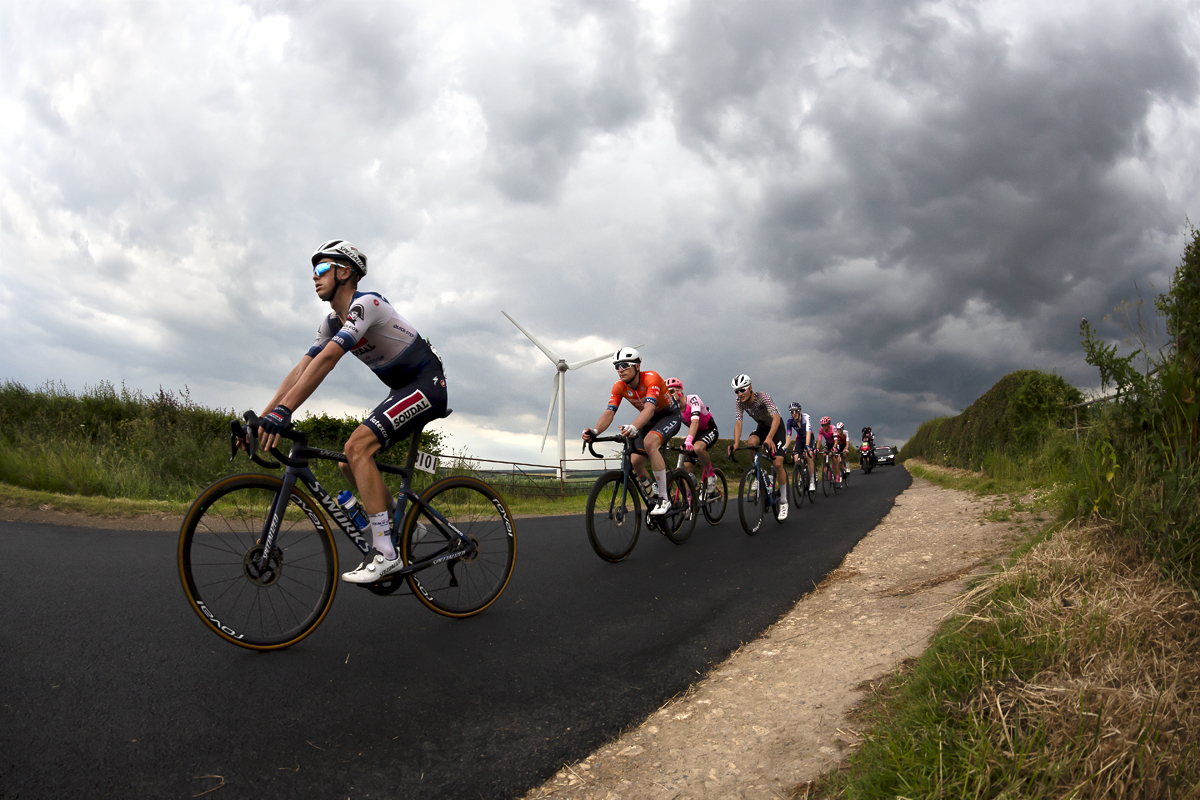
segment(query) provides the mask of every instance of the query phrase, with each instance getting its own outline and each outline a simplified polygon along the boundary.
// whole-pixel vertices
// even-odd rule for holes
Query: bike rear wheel
[[[671,509],[668,513],[671,522],[665,532],[668,538],[675,544],[681,544],[689,538],[694,529],[698,510],[696,489],[691,475],[681,468],[676,468],[669,477],[668,494],[671,504]]]
[[[801,507],[806,497],[807,487],[807,481],[804,475],[805,463],[802,458],[798,458],[793,468],[790,483],[792,498],[793,502],[797,509]]]
[[[639,496],[631,481],[629,486],[625,486],[624,473],[620,471],[610,471],[601,476],[593,486],[587,502],[585,518],[589,542],[598,556],[609,562],[619,562],[628,556],[636,543],[640,531],[641,517]]]
[[[475,551],[408,575],[407,580],[416,597],[427,607],[444,616],[462,619],[480,613],[496,601],[509,582],[515,562],[516,542],[512,516],[500,495],[488,484],[476,478],[465,476],[452,476],[433,483],[419,498],[428,507],[436,511],[472,542]],[[401,537],[401,548],[407,565],[439,556],[459,546],[440,532],[445,527],[419,505],[415,505],[406,516]]]
[[[722,519],[727,507],[728,499],[728,489],[726,477],[722,470],[714,467],[714,472],[716,479],[716,489],[712,492],[706,491],[702,509],[705,517],[710,524],[715,525]]]
[[[317,503],[298,489],[293,489],[267,567],[259,570],[258,559],[262,552],[260,541],[275,499],[282,487],[282,480],[276,476],[249,474],[223,478],[204,490],[189,509],[181,529],[177,557],[181,580],[191,607],[210,630],[232,644],[255,650],[272,650],[285,648],[307,637],[325,617],[336,591],[338,566],[337,553],[330,526]]]
[[[744,472],[740,482],[738,502],[739,517],[743,528],[748,535],[755,535],[759,530],[765,515],[766,493],[758,477],[756,469],[752,465]]]

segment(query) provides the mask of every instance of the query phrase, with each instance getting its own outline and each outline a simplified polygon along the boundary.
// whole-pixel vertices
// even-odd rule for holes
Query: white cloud
[[[1197,12],[1184,2],[1030,4],[716,2],[353,4],[244,3],[227,1],[200,5],[9,3],[0,8],[0,329],[19,343],[0,376],[28,383],[122,381],[143,389],[191,387],[193,398],[215,406],[260,407],[309,343],[322,310],[306,274],[312,246],[334,235],[352,240],[371,256],[369,287],[389,297],[444,354],[455,414],[444,426],[475,455],[537,461],[553,369],[499,313],[502,307],[570,361],[643,340],[648,367],[681,377],[731,426],[730,377],[744,370],[783,403],[793,398],[900,442],[929,414],[956,412],[1009,370],[1037,365],[1092,384],[1077,343],[1078,317],[1098,319],[1139,280],[1164,285],[1181,252],[1184,218],[1198,216]],[[382,400],[383,388],[368,371],[347,361],[307,407],[356,414]],[[607,399],[612,370],[602,363],[569,375],[568,436],[593,423]]]

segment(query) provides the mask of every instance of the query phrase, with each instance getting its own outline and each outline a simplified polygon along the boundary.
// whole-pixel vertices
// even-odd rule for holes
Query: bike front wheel
[[[833,492],[833,467],[826,461],[822,467],[821,482],[822,490],[822,494],[827,497]]]
[[[636,543],[640,530],[641,519],[640,502],[636,489],[632,485],[626,486],[623,471],[610,471],[601,476],[591,490],[587,503],[585,518],[589,542],[598,556],[609,562],[619,562],[628,556]]]
[[[407,580],[416,597],[427,607],[444,616],[462,619],[480,613],[496,601],[510,580],[515,561],[516,547],[515,528],[511,514],[500,495],[487,483],[469,476],[452,476],[436,482],[421,494],[420,500],[406,516],[401,537],[401,548],[407,565],[435,558],[460,547],[460,541],[454,531],[461,532],[474,547],[469,553],[407,575]],[[430,508],[443,517],[454,530],[447,530],[446,525],[431,514]]]
[[[766,497],[766,492],[758,476],[757,471],[752,465],[743,474],[739,488],[738,507],[740,520],[743,528],[748,535],[755,535],[759,530],[765,515]]]
[[[722,470],[714,467],[714,472],[716,480],[716,487],[714,491],[705,490],[704,501],[702,505],[703,514],[710,524],[715,525],[722,519],[727,507],[728,499],[728,489],[726,477]]]
[[[695,527],[697,512],[696,488],[690,475],[685,469],[679,468],[672,472],[669,478],[668,493],[671,505],[668,515],[670,519],[665,532],[669,540],[676,544],[681,544],[689,538]]]
[[[192,608],[209,629],[232,644],[255,650],[272,650],[286,648],[308,636],[324,618],[336,593],[338,561],[331,528],[316,502],[297,489],[293,489],[266,566],[260,568],[261,540],[276,497],[282,489],[282,479],[270,475],[249,474],[226,477],[201,492],[185,516],[178,545],[177,561],[183,587]]]

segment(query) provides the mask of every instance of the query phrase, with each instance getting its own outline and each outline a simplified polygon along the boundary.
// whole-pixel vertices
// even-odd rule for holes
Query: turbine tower
[[[566,424],[565,375],[568,370],[574,370],[610,357],[609,353],[585,360],[572,363],[568,363],[556,355],[533,336],[506,312],[501,312],[536,346],[555,364],[557,371],[553,380],[553,391],[549,406],[542,446],[543,453],[556,400],[558,401],[558,454],[560,475],[563,469],[562,465],[566,458]]]

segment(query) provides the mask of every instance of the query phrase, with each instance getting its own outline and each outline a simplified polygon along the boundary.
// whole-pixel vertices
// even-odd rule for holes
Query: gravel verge
[[[860,740],[848,714],[862,696],[862,687],[894,670],[902,661],[919,655],[971,577],[1013,550],[1023,518],[995,522],[985,519],[994,502],[915,478],[911,487],[899,496],[890,514],[858,544],[833,573],[757,640],[743,646],[684,693],[584,760],[565,766],[547,782],[526,794],[525,800],[709,800],[793,797],[798,787],[837,765]]]

